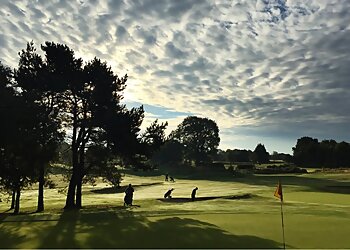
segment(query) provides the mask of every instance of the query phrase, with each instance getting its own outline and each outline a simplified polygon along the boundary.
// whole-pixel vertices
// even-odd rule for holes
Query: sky
[[[124,93],[124,102],[129,107],[144,105],[146,115],[143,129],[155,119],[169,122],[167,133],[174,129],[187,116],[192,115],[214,119],[220,128],[220,149],[254,149],[258,143],[262,143],[270,153],[274,151],[290,153],[298,138],[304,136],[341,141],[350,141],[349,125],[350,89],[350,1],[346,0],[150,0],[111,1],[103,0],[28,0],[14,1],[0,0],[0,59],[5,66],[16,67],[18,62],[18,53],[32,39],[38,48],[46,41],[66,44],[86,61],[97,57],[107,62],[120,77],[128,73],[128,85]]]

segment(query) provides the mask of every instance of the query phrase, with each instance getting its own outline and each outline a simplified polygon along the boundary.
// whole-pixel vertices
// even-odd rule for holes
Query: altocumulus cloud
[[[67,44],[87,61],[97,56],[111,64],[115,72],[121,75],[129,73],[129,85],[125,93],[127,101],[138,102],[174,111],[171,120],[181,116],[177,114],[194,114],[215,119],[222,130],[223,147],[254,147],[257,141],[267,142],[270,150],[290,151],[298,137],[306,135],[343,140],[350,140],[347,128],[350,124],[348,109],[350,105],[349,71],[350,55],[350,1],[344,0],[238,0],[192,1],[180,0],[90,1],[86,0],[74,1],[53,0],[49,1],[30,0],[24,1],[0,1],[0,61],[15,68],[17,62],[16,53],[25,47],[26,42],[33,40],[38,45],[48,40]]]

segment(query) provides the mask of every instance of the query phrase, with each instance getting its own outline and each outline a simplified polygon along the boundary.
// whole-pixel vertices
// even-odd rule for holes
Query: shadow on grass
[[[174,197],[170,198],[161,198],[156,200],[158,200],[163,202],[172,203],[179,203],[190,202],[204,201],[216,199],[229,199],[234,200],[245,199],[249,199],[253,197],[253,195],[249,194],[245,194],[241,195],[237,195],[223,196],[219,196],[201,197],[196,197],[194,201],[190,198]]]
[[[55,226],[46,231],[46,235],[42,241],[42,245],[38,248],[79,248],[79,244],[76,240],[75,233],[77,221],[79,220],[80,214],[79,210],[74,209],[72,210],[64,210]],[[37,237],[42,237],[42,235]]]
[[[57,224],[44,235],[38,235],[43,238],[40,248],[276,248],[281,247],[281,243],[249,235],[233,235],[225,231],[214,225],[198,220],[175,217],[169,218],[163,218],[155,221],[151,221],[142,216],[135,216],[132,211],[126,210],[117,212],[109,210],[87,211],[64,211]]]
[[[19,227],[15,225],[10,226],[10,227],[3,223],[9,216],[16,216],[9,212],[13,209],[8,209],[0,214],[0,248],[15,248],[18,242],[19,241],[23,241],[25,238],[25,236],[20,234],[20,227]]]
[[[237,182],[254,185],[263,185],[273,187],[277,185],[278,180],[280,180],[283,186],[284,185],[298,186],[306,191],[312,191],[310,192],[319,191],[333,193],[350,194],[349,182],[340,181],[324,178],[314,178],[303,175],[304,176],[292,175],[280,175],[276,176],[256,175],[251,177],[245,178],[238,178]]]
[[[203,173],[197,172],[195,174],[187,175],[182,175],[180,178],[190,180],[206,180],[226,182],[235,182],[247,184],[252,185],[262,185],[271,187],[275,187],[280,179],[282,185],[291,185],[298,186],[307,191],[320,191],[324,192],[346,194],[350,194],[350,181],[340,181],[327,178],[327,175],[321,178],[313,177],[312,174],[302,175],[295,174],[295,175],[288,174],[274,175],[250,175],[239,177],[232,176],[232,174],[227,171],[221,172],[216,172],[214,171],[201,174]]]

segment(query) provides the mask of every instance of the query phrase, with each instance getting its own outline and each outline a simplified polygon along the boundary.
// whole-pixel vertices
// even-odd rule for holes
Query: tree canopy
[[[259,143],[256,147],[254,151],[253,152],[253,161],[261,164],[270,162],[269,161],[269,154],[266,150],[265,146],[263,144]]]
[[[117,183],[118,175],[113,165],[113,158],[126,159],[134,159],[136,154],[143,154],[149,156],[160,147],[164,140],[164,133],[167,123],[158,124],[156,120],[141,136],[140,129],[144,116],[143,106],[136,108],[128,109],[121,102],[127,79],[127,75],[120,77],[104,62],[97,58],[87,62],[76,56],[74,51],[66,45],[52,42],[45,42],[41,47],[43,56],[37,53],[33,42],[29,42],[26,48],[19,53],[19,66],[13,71],[0,63],[0,77],[1,117],[6,117],[8,121],[0,125],[0,135],[1,187],[17,194],[16,203],[19,203],[20,192],[22,188],[39,180],[38,207],[39,212],[43,210],[43,191],[46,169],[50,161],[56,157],[59,145],[70,144],[67,148],[70,152],[71,160],[64,161],[71,164],[72,170],[67,193],[66,208],[78,208],[82,206],[81,198],[82,194],[81,189],[83,180],[93,168],[99,167],[100,176],[108,176],[113,183]],[[66,134],[64,144],[62,140],[64,131],[70,131]]]
[[[293,147],[293,154],[294,162],[300,166],[309,167],[346,167],[350,166],[350,144],[343,141],[339,143],[334,140],[324,140],[320,142],[316,138],[306,137],[302,137],[297,140],[297,143],[295,147]]]
[[[179,124],[176,130],[172,131],[169,137],[171,139],[179,141],[184,147],[185,156],[186,160],[190,161],[194,161],[197,166],[201,162],[209,162],[212,160],[212,156],[217,153],[217,148],[219,145],[220,140],[219,133],[219,129],[217,125],[213,120],[206,118],[202,118],[194,116],[190,116],[185,118],[183,122]]]

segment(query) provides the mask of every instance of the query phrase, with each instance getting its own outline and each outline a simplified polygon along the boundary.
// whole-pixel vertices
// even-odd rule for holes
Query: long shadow
[[[46,232],[42,232],[42,233],[39,237],[43,237],[42,244],[38,247],[41,248],[79,248],[79,244],[75,236],[75,232],[77,221],[79,220],[80,214],[79,210],[72,209],[74,210],[64,210],[59,219],[56,225],[51,229]]]
[[[15,217],[15,215],[12,215],[14,214],[9,212],[13,209],[8,209],[0,214],[0,248],[12,248],[16,247],[16,246],[19,241],[23,241],[25,238],[25,236],[20,234],[20,222],[16,222],[9,227],[7,222],[5,224],[7,218],[12,216]]]
[[[219,228],[215,225],[192,219],[184,219],[175,217],[158,220],[153,222],[142,216],[136,216],[128,209],[123,212],[116,213],[113,211],[100,211],[96,213],[87,212],[83,213],[75,231],[78,233],[89,235],[86,240],[80,247],[94,248],[259,248],[275,248],[282,247],[280,243],[254,236],[244,235],[243,236],[233,235]]]
[[[8,213],[13,209],[8,209],[0,213],[0,222],[4,221],[10,214]]]
[[[163,218],[155,221],[151,221],[139,213],[134,214],[132,210],[119,207],[108,209],[85,209],[78,211],[64,211],[55,226],[49,227],[45,227],[45,230],[37,230],[39,239],[42,239],[39,248],[270,248],[281,248],[282,246],[280,242],[249,235],[235,235],[223,230],[215,225],[197,220],[177,217]],[[17,242],[24,239],[16,238],[16,234],[9,234],[13,236],[3,246],[10,248],[14,246],[9,242]],[[1,231],[2,238],[8,236]]]

